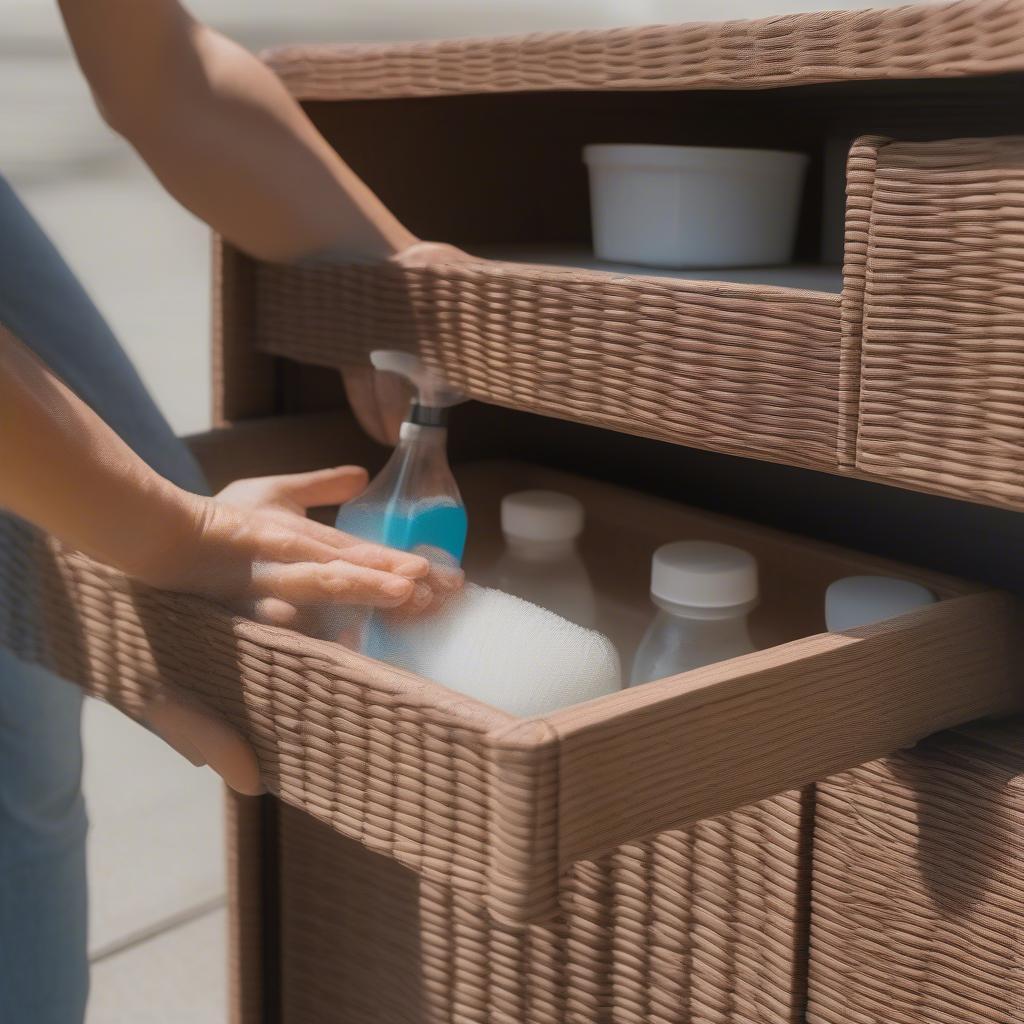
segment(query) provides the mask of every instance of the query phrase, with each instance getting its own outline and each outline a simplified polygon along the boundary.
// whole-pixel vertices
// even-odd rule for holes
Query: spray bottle
[[[338,529],[372,542],[407,551],[425,549],[423,553],[450,566],[461,565],[468,525],[465,507],[447,459],[447,409],[464,399],[415,355],[394,350],[375,350],[370,361],[378,371],[395,373],[412,382],[416,393],[408,415],[401,426],[398,444],[385,466],[357,498],[341,506],[335,524]],[[373,629],[362,628],[361,648],[371,654]]]

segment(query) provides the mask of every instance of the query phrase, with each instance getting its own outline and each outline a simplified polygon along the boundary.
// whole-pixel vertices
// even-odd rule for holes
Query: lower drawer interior
[[[627,679],[633,654],[656,610],[649,597],[651,557],[659,545],[678,540],[710,540],[738,546],[754,555],[759,567],[760,602],[750,617],[752,640],[761,651],[820,633],[825,629],[824,598],[827,585],[843,576],[869,574],[898,575],[922,583],[941,599],[971,592],[970,585],[925,570],[898,565],[655,498],[645,494],[539,466],[502,460],[461,464],[454,469],[466,502],[470,525],[465,564],[468,580],[491,584],[493,567],[504,547],[500,525],[500,503],[505,494],[538,487],[575,495],[583,504],[587,520],[579,549],[595,586],[598,605],[597,628],[608,635],[618,648]]]

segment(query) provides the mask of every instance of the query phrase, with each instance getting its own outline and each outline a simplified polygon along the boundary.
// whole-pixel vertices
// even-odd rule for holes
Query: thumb
[[[197,767],[207,764],[220,775],[226,784],[237,792],[247,795],[258,795],[265,791],[260,778],[259,765],[254,752],[246,741],[228,724],[189,704],[165,695],[145,708],[145,720],[162,738]]]
[[[282,476],[276,479],[274,487],[277,499],[306,509],[319,506],[341,504],[353,498],[365,489],[368,479],[368,473],[363,467],[349,465]]]

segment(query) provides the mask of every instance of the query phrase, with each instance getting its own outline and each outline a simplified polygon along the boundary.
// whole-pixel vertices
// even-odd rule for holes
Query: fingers
[[[431,545],[421,544],[414,548],[414,552],[428,560],[430,566],[428,581],[434,589],[453,591],[461,588],[465,581],[465,574],[451,554],[445,550]]]
[[[479,259],[449,244],[421,240],[414,243],[391,258],[392,262],[408,267],[426,267],[442,265],[450,265],[454,263],[481,262]]]
[[[342,372],[347,397],[351,408],[360,424],[370,437],[382,444],[393,446],[397,443],[401,424],[407,413],[412,395],[411,389],[408,383],[392,374],[381,373],[371,366],[346,366]]]
[[[367,471],[363,467],[348,465],[269,478],[268,483],[277,499],[299,507],[303,510],[319,506],[341,504],[353,498],[365,489],[368,479]]]
[[[183,728],[179,719],[167,700],[147,704],[143,712],[145,723],[179,754],[187,760],[195,767],[202,767],[207,763]]]
[[[345,366],[342,372],[345,389],[349,405],[363,429],[369,436],[380,444],[393,445],[398,441],[397,430],[392,429],[390,422],[386,422],[375,390],[374,381],[375,370],[369,366],[353,366]]]
[[[346,560],[365,567],[398,574],[413,579],[425,577],[430,570],[430,562],[422,555],[403,551],[372,543],[320,523],[288,514],[287,527],[317,543],[331,548],[331,558],[342,556]],[[310,560],[323,561],[324,557],[310,556]]]
[[[254,573],[251,583],[252,595],[258,598],[271,598],[290,604],[329,603],[354,604],[383,608],[395,608],[413,597],[415,583],[406,577],[357,565],[340,558],[332,562],[259,565]]]
[[[261,781],[257,758],[249,744],[230,726],[195,706],[164,695],[161,699],[148,705],[145,710],[145,718],[167,742],[196,766],[207,764],[216,771],[231,788],[245,795],[258,795],[265,791]]]
[[[410,599],[389,613],[392,618],[405,619],[433,613],[437,611],[457,592],[462,588],[465,578],[462,570],[451,566],[432,563],[430,572],[426,578],[416,581],[414,592]]]
[[[265,597],[255,600],[250,600],[232,603],[233,610],[247,618],[263,624],[286,628],[295,629],[300,618],[300,610],[295,606],[289,603],[273,597]]]
[[[423,556],[370,543],[290,512],[260,510],[246,515],[248,519],[231,537],[234,542],[241,540],[251,552],[254,560],[264,563],[279,562],[286,563],[331,562],[341,558],[352,564],[413,579],[426,576],[431,565]]]
[[[419,579],[427,577],[431,571],[431,564],[424,556],[362,541],[343,534],[348,542],[340,549],[345,560],[365,567],[393,573],[412,579]]]

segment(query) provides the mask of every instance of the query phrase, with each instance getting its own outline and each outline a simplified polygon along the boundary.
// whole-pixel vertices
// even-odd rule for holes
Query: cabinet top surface
[[[1020,0],[960,0],[944,4],[919,4],[882,10],[835,11],[771,17],[767,19],[535,34],[487,39],[463,39],[395,44],[289,46],[269,51],[264,57],[298,98],[312,102],[541,91],[651,91],[713,89],[756,89],[835,82],[988,76],[1024,70],[1024,2]]]

